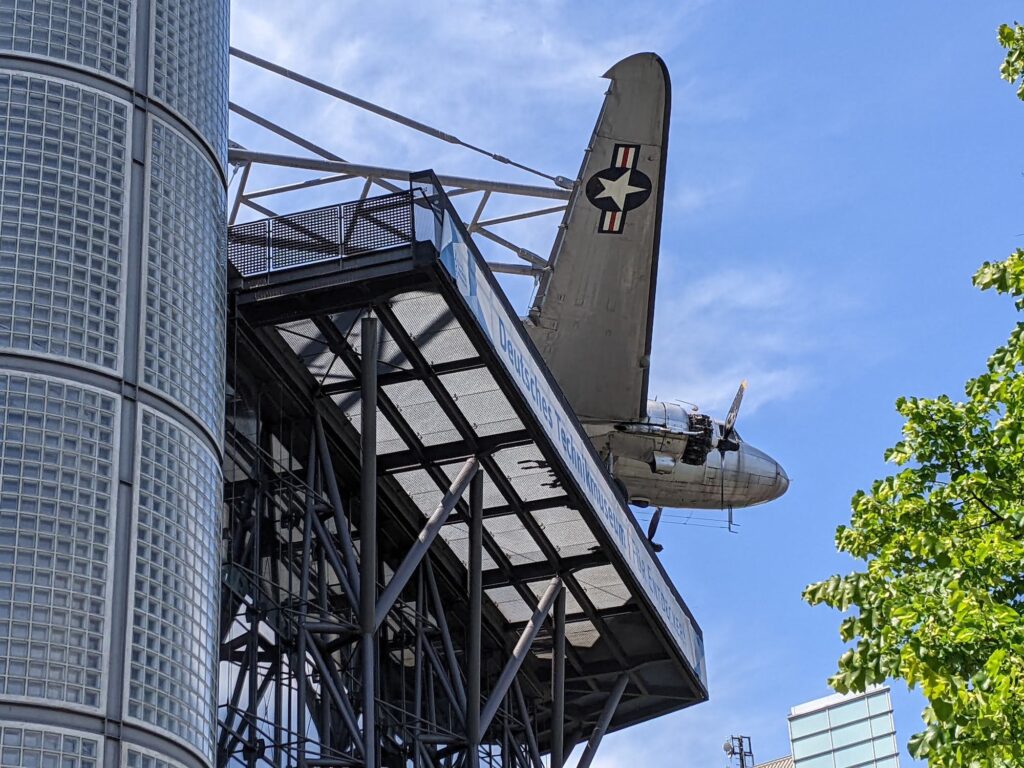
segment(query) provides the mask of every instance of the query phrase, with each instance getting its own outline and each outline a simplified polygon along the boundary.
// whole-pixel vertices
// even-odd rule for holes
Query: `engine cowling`
[[[648,465],[650,466],[652,473],[661,475],[670,474],[674,471],[676,465],[676,461],[675,457],[667,453],[656,451],[652,451],[648,458]]]

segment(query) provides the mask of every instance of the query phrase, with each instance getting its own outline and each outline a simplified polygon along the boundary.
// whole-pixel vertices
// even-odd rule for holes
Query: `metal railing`
[[[228,260],[245,278],[323,262],[342,261],[376,252],[414,244],[416,240],[414,201],[423,195],[417,190],[411,190],[235,225],[228,228]],[[432,239],[435,233],[429,230],[422,239]]]

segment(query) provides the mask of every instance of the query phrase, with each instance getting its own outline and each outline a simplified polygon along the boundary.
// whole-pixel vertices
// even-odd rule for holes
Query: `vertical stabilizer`
[[[670,109],[670,82],[663,60],[651,52],[626,57],[606,73],[611,82],[551,257],[549,270],[542,278],[526,326],[576,412],[585,420],[626,421],[642,418],[646,403]]]

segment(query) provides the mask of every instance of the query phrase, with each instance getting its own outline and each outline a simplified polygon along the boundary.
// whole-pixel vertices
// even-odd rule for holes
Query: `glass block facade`
[[[227,122],[224,115],[228,98],[228,17],[223,3],[209,0],[163,0],[155,4],[153,44],[155,56],[152,77],[153,95],[179,114],[199,131],[212,145],[222,167],[226,165],[227,147]]]
[[[863,694],[843,696],[837,695],[824,698],[793,708],[789,717],[790,736],[793,753],[794,768],[899,768],[898,753],[889,688],[877,687]]]
[[[219,531],[221,487],[218,456],[181,426],[146,409],[142,416],[139,484],[135,540],[136,546],[133,608],[130,653],[129,710],[132,717],[147,722],[209,752],[213,751],[217,650],[217,619],[219,588]]]
[[[125,150],[130,121],[127,103],[97,91],[52,79],[0,71],[0,130],[6,149],[0,153],[0,348],[119,370],[120,362],[122,263],[128,161]]]
[[[175,761],[166,759],[163,757],[147,750],[136,748],[125,747],[125,758],[122,764],[128,768],[182,768],[182,763]]]
[[[129,79],[131,62],[131,38],[133,23],[132,0],[10,0],[5,0],[0,6],[0,51],[58,61],[97,72],[124,81]]]
[[[219,435],[223,428],[224,382],[210,377],[209,371],[224,369],[225,279],[225,191],[214,169],[193,144],[171,128],[156,122],[152,131],[144,315],[144,382],[184,405],[202,420],[212,434]],[[203,253],[214,254],[214,258],[196,260],[197,247]]]
[[[117,399],[99,391],[48,378],[0,373],[0,570],[0,696],[52,701],[92,708],[101,706],[104,638],[109,625],[107,615],[109,562],[115,483]]]
[[[224,395],[225,167],[227,144],[228,0],[0,0],[0,357],[0,406],[0,710],[0,765],[206,768],[214,763],[222,424]],[[46,706],[74,712],[76,732],[54,727]]]
[[[27,723],[10,722],[0,725],[0,766],[7,768],[31,766],[61,768],[98,768],[102,765],[103,753],[101,740],[95,735],[73,731],[68,729],[49,727],[44,729]]]

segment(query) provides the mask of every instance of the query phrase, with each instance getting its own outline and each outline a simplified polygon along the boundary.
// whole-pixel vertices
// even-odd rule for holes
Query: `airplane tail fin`
[[[561,224],[547,271],[542,277],[527,320],[527,329],[578,415],[587,420],[624,421],[642,419],[646,404],[670,110],[670,81],[663,61],[653,53],[640,53],[620,61],[604,75],[612,80],[582,164],[580,176]]]

